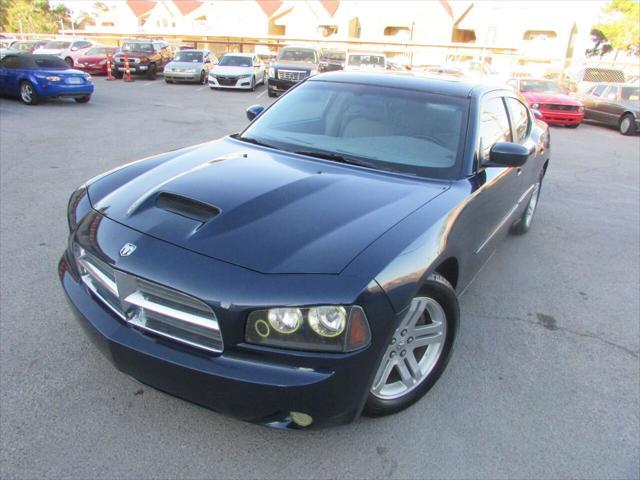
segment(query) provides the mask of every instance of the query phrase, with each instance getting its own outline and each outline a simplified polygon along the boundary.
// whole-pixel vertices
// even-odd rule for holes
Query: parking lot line
[[[200,91],[204,89],[209,88],[208,85],[204,85],[204,86],[197,88],[196,91]]]
[[[256,98],[259,98],[263,96],[267,91],[268,90],[264,90],[264,91],[257,95]]]

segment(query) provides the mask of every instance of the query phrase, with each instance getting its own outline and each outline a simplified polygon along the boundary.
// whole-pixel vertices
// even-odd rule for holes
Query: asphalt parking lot
[[[0,99],[0,478],[488,478],[637,478],[640,470],[640,368],[639,364],[640,218],[640,136],[623,137],[615,130],[586,123],[576,130],[552,129],[552,161],[543,190],[535,225],[527,236],[507,238],[461,300],[463,319],[455,353],[442,379],[423,400],[403,413],[380,419],[363,418],[344,427],[304,432],[277,431],[230,419],[141,385],[115,370],[94,348],[73,317],[58,284],[57,263],[67,240],[66,205],[70,192],[83,181],[103,171],[144,156],[205,141],[241,129],[247,122],[243,111],[251,104],[271,102],[263,85],[256,92],[212,91],[207,86],[177,85],[138,79],[130,84],[96,78],[96,92],[88,105],[60,99],[30,108],[12,99]]]

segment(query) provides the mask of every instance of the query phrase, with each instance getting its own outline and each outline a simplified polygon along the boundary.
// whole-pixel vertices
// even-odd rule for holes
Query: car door
[[[619,99],[621,87],[617,85],[610,85],[600,99],[600,106],[599,110],[602,116],[603,121],[611,125],[617,126],[621,116],[625,111],[624,107],[620,106]]]
[[[477,170],[471,182],[475,190],[472,211],[468,217],[472,226],[469,231],[473,232],[472,244],[468,245],[475,255],[476,267],[484,263],[497,244],[498,240],[514,220],[513,216],[522,190],[521,167],[497,167],[488,165],[491,148],[498,142],[512,142],[511,126],[504,92],[492,92],[481,99],[478,112],[479,132],[476,139],[477,151]]]
[[[603,117],[599,109],[600,109],[601,97],[607,87],[606,84],[598,84],[593,87],[589,90],[588,94],[584,96],[583,105],[585,109],[585,118],[602,121]]]
[[[17,79],[18,71],[18,57],[14,56],[6,56],[0,62],[0,92],[9,95],[14,95],[18,93]]]

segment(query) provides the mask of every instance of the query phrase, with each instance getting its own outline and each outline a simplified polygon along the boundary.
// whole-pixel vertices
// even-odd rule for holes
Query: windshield
[[[229,55],[224,55],[219,61],[218,65],[223,66],[251,67],[252,65],[252,61],[250,57]]]
[[[556,82],[543,80],[520,80],[520,92],[527,92],[554,93],[563,93],[563,90],[561,88]]]
[[[63,60],[57,57],[53,56],[44,56],[34,55],[32,58],[37,68],[44,69],[68,69],[69,67],[67,63]]]
[[[383,56],[369,55],[349,55],[348,63],[352,66],[376,66],[384,68],[385,64],[385,59]]]
[[[44,47],[44,48],[51,49],[67,49],[71,46],[71,42],[59,41],[52,41],[47,43]]]
[[[199,62],[203,62],[203,53],[194,51],[179,51],[175,56],[173,60],[179,62],[191,62],[195,63]]]
[[[639,101],[640,97],[640,87],[623,87],[621,93],[621,98],[625,100]]]
[[[125,52],[140,52],[153,53],[153,45],[150,43],[132,42],[128,42],[123,44],[121,50]]]
[[[15,51],[30,51],[36,44],[32,42],[15,42],[10,48],[10,50]]]
[[[96,47],[97,48],[92,48],[88,50],[85,54],[85,56],[94,56],[105,55],[108,53],[113,53],[115,49],[114,48]]]
[[[315,63],[316,59],[314,50],[307,49],[289,48],[284,48],[280,53],[277,60],[284,61],[289,61],[304,62]]]
[[[345,52],[337,51],[323,51],[322,54],[322,58],[326,60],[331,60],[344,61],[346,56]]]
[[[309,151],[340,156],[358,163],[366,162],[375,168],[386,169],[434,178],[455,178],[460,162],[462,141],[468,101],[464,99],[430,94],[418,91],[367,85],[320,81],[307,81],[286,94],[243,132],[241,137],[289,151]]]

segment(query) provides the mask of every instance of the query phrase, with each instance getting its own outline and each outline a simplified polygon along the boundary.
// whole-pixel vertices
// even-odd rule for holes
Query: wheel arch
[[[458,282],[459,276],[459,264],[458,259],[454,256],[450,256],[438,264],[433,271],[433,272],[438,274],[445,278],[451,285],[455,289],[457,289]]]

